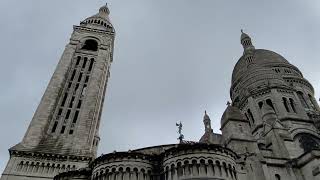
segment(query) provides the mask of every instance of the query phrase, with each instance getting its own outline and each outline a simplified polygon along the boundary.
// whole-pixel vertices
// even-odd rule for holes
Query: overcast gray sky
[[[202,123],[203,111],[207,110],[213,122],[214,131],[219,133],[220,119],[229,98],[229,89],[233,67],[243,52],[239,41],[241,27],[251,36],[256,47],[276,51],[299,68],[315,88],[317,100],[319,98],[320,82],[320,37],[320,0],[270,0],[266,1],[246,0],[109,0],[112,21],[117,31],[114,57],[100,131],[101,139],[99,154],[162,144],[176,143],[177,136],[175,122],[182,121],[184,125],[184,133],[187,140],[197,141],[205,131]],[[106,2],[102,0],[27,0],[0,0],[0,50],[1,54],[0,83],[0,173],[3,170],[9,156],[7,149],[21,140],[52,74],[72,31],[72,25],[77,25],[82,20],[94,14]]]

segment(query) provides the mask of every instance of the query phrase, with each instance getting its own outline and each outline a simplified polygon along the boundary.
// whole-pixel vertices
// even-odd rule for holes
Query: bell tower
[[[106,91],[108,79],[110,76],[110,67],[113,60],[113,48],[115,35],[115,31],[109,18],[109,10],[107,5],[101,7],[97,14],[88,18],[81,22],[79,26],[75,26],[69,42],[66,47],[36,111],[34,115],[27,131],[21,142],[9,149],[10,154],[10,158],[1,178],[1,180],[36,179],[52,179],[55,175],[64,171],[86,167],[89,161],[96,157],[97,149],[99,142],[99,127],[104,99]]]

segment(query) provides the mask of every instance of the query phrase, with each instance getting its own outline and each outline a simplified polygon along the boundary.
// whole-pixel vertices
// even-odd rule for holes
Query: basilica
[[[110,67],[113,61],[113,54],[115,35],[115,30],[109,18],[110,8],[106,5],[101,7],[98,13],[83,20],[79,25],[74,26],[70,41],[67,45],[37,109],[21,142],[9,149],[10,158],[0,180],[135,180],[320,180],[320,108],[314,96],[314,88],[303,76],[302,72],[283,57],[275,52],[264,49],[256,49],[249,35],[242,32],[240,42],[243,47],[243,52],[234,67],[230,89],[230,101],[220,120],[222,134],[215,134],[211,127],[211,120],[208,114],[204,112],[203,121],[205,129],[198,142],[185,141],[181,138],[180,143],[162,145],[121,152],[114,152],[97,157],[97,149],[100,141],[99,130],[103,104],[110,73]]]

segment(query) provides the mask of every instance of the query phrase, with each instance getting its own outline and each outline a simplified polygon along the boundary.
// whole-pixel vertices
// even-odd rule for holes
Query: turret
[[[209,116],[205,110],[205,114],[203,118],[203,122],[205,127],[205,131],[204,135],[201,138],[199,142],[201,143],[216,144],[220,144],[221,140],[221,135],[219,134],[213,133],[213,131],[211,127],[211,121]]]
[[[221,121],[221,129],[224,140],[224,144],[228,145],[232,141],[237,141],[239,140],[244,141],[248,141],[252,140],[250,129],[249,122],[240,111],[237,107],[230,105],[228,105],[225,111],[222,116]]]
[[[213,132],[212,128],[211,127],[211,122],[210,118],[205,110],[205,114],[203,118],[203,122],[205,127],[205,132]]]
[[[241,39],[241,44],[242,44],[244,49],[244,53],[247,52],[255,50],[255,48],[252,43],[252,41],[249,35],[243,32],[243,30],[241,30],[241,37],[240,41]]]

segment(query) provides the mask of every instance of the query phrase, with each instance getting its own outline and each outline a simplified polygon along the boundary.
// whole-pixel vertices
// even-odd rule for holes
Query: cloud
[[[274,0],[266,2],[250,1],[223,1],[147,0],[132,1],[128,0],[110,0],[111,17],[117,32],[114,57],[102,119],[101,133],[101,144],[98,153],[106,153],[115,150],[124,150],[177,142],[175,122],[180,121],[184,123],[184,132],[186,139],[197,141],[203,133],[202,117],[205,109],[210,113],[215,132],[219,132],[220,118],[228,102],[232,68],[243,52],[239,41],[241,27],[250,34],[256,47],[272,50],[281,54],[302,70],[306,78],[314,85],[319,99],[319,63],[318,59],[320,43],[316,40],[320,29],[318,10],[310,8],[309,4],[302,4],[297,1],[278,1]],[[8,156],[7,149],[21,140],[66,44],[72,31],[72,25],[77,24],[86,17],[93,15],[104,2],[96,0],[62,1],[64,0],[46,1],[33,0],[24,2],[14,0],[2,0],[0,4],[0,24],[2,28],[0,48],[1,52],[0,78],[1,82],[0,105],[1,123],[0,132],[1,142],[0,155],[1,159],[0,170],[4,169]]]

